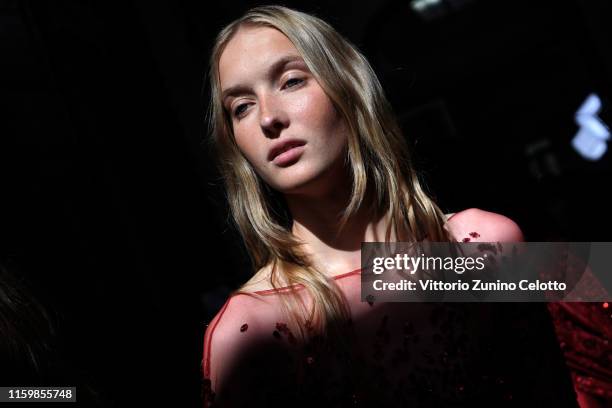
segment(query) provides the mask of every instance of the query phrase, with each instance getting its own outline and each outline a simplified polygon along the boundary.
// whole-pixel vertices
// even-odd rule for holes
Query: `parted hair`
[[[226,46],[242,27],[271,27],[283,33],[294,45],[306,64],[345,122],[349,129],[346,163],[351,179],[351,196],[343,213],[338,215],[340,230],[365,205],[373,216],[390,215],[384,240],[390,240],[392,227],[398,240],[412,242],[423,241],[451,241],[450,236],[444,225],[445,215],[424,190],[413,167],[407,143],[375,72],[362,53],[331,26],[316,16],[281,6],[270,5],[253,8],[223,28],[217,36],[210,57],[210,100],[207,115],[209,139],[215,154],[226,191],[231,215],[243,239],[253,266],[253,280],[265,276],[273,288],[290,287],[289,296],[282,296],[286,310],[291,313],[299,333],[304,336],[314,328],[323,333],[328,333],[349,315],[348,305],[335,283],[313,265],[311,261],[300,248],[302,244],[291,232],[291,216],[283,196],[265,183],[242,153],[235,142],[230,114],[222,105],[219,69],[219,60]],[[299,287],[307,289],[313,298],[312,308],[307,311],[294,290]],[[244,293],[245,285],[235,292]]]

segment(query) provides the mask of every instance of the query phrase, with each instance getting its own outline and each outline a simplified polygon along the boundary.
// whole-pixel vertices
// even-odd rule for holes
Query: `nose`
[[[271,95],[260,99],[260,125],[265,134],[269,136],[274,136],[289,125],[289,120],[288,115],[278,98]]]

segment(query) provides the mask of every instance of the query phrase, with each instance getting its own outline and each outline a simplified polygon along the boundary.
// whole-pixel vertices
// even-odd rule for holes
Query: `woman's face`
[[[340,179],[346,176],[344,164],[348,133],[343,120],[324,91],[309,70],[295,47],[287,37],[276,29],[265,27],[241,27],[224,49],[219,61],[219,71],[223,105],[230,115],[234,134],[237,145],[262,179],[278,191],[289,194],[325,194],[335,188]]]

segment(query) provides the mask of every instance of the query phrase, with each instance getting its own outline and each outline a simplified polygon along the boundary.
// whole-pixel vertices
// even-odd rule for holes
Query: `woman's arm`
[[[289,380],[286,374],[288,357],[287,350],[284,346],[284,335],[276,330],[276,314],[275,303],[270,299],[263,300],[250,295],[236,295],[230,298],[208,326],[204,337],[203,370],[204,385],[203,394],[205,407],[232,407],[255,406],[262,404],[266,406],[275,406],[287,402],[283,394],[288,388],[284,383]]]
[[[241,359],[241,355],[246,351],[254,340],[258,326],[249,315],[249,308],[242,296],[234,296],[229,298],[221,309],[209,324],[206,330],[204,338],[204,348],[202,365],[204,382],[204,406],[222,406],[225,392],[229,387],[228,383],[235,382],[241,377],[232,375],[233,369]],[[234,384],[233,389],[238,385]]]

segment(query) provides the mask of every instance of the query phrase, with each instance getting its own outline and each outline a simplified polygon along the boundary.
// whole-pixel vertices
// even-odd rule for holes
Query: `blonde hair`
[[[232,216],[243,239],[255,270],[261,273],[267,265],[271,268],[270,283],[274,289],[289,283],[290,296],[282,296],[287,309],[302,323],[298,325],[301,336],[307,335],[303,328],[318,328],[321,333],[330,331],[336,324],[348,318],[349,310],[345,300],[335,284],[323,272],[316,269],[300,249],[301,244],[291,232],[291,216],[281,194],[271,189],[258,175],[239,149],[234,139],[230,115],[222,106],[219,73],[219,59],[226,46],[241,27],[271,27],[281,32],[293,43],[317,81],[345,121],[349,128],[347,159],[353,186],[350,201],[340,219],[340,228],[365,205],[377,215],[390,213],[390,222],[385,234],[385,241],[389,241],[392,227],[399,240],[413,242],[425,239],[432,241],[450,241],[449,233],[444,227],[444,214],[423,190],[409,158],[408,148],[394,114],[374,71],[364,56],[332,27],[324,21],[312,15],[280,6],[269,5],[253,8],[221,30],[217,37],[211,54],[209,75],[211,96],[208,115],[210,141],[215,149],[226,190]],[[296,286],[306,287],[313,299],[313,308],[306,313],[294,290]]]

